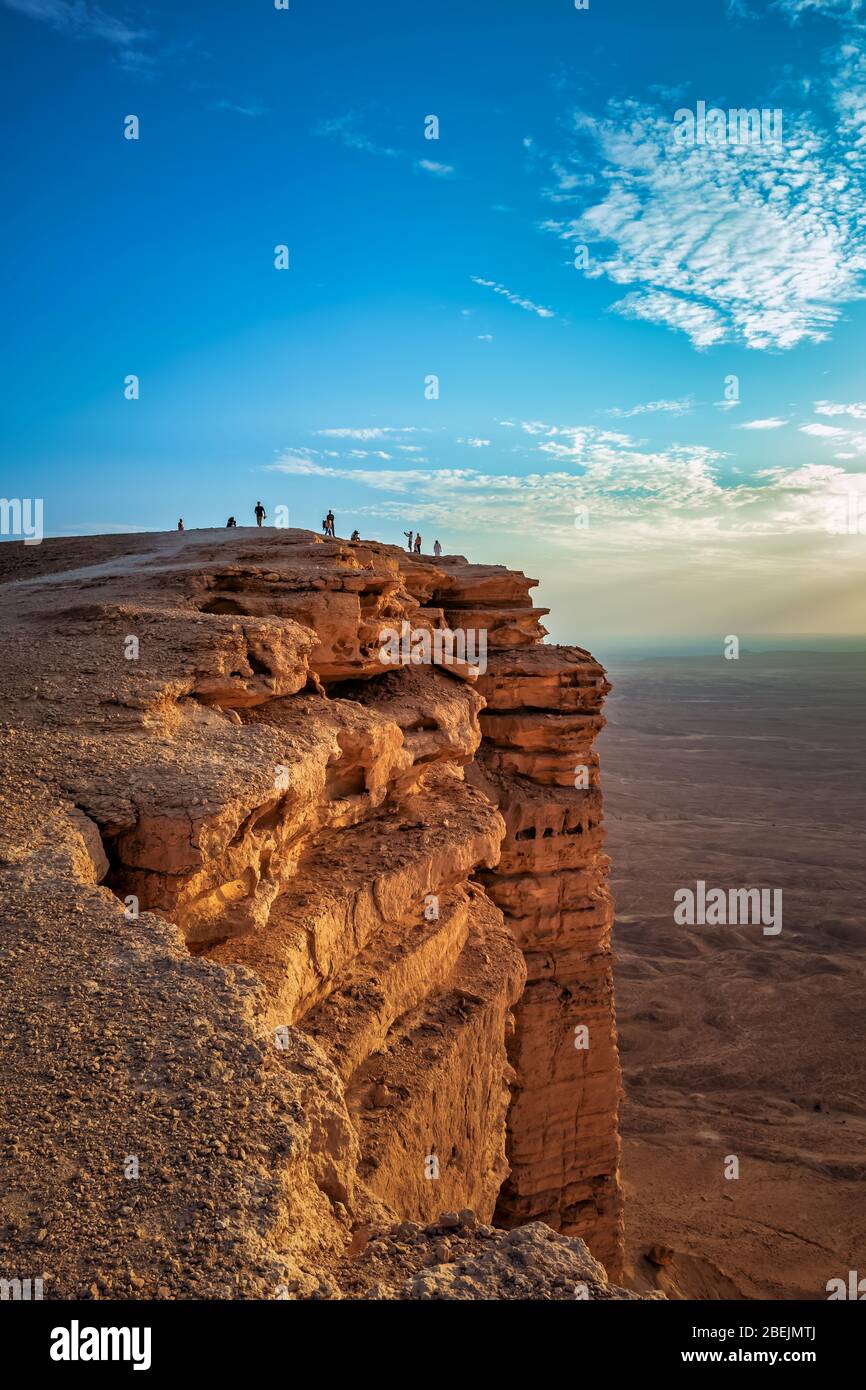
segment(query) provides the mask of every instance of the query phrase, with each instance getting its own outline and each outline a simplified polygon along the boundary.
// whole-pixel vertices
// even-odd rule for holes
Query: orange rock
[[[539,1218],[566,1235],[579,1235],[615,1273],[622,1244],[616,1115],[619,1087],[609,950],[611,918],[595,739],[608,686],[601,667],[579,648],[545,646],[531,579],[503,567],[410,556],[394,547],[267,530],[221,532],[47,540],[40,547],[0,546],[4,786],[0,795],[3,888],[12,963],[0,1035],[14,1038],[23,1018],[37,1020],[14,1055],[14,1126],[42,1158],[27,1190],[52,1238],[53,1293],[75,1297],[91,1286],[126,1297],[197,1295],[227,1297],[331,1287],[320,1280],[355,1230],[458,1212],[511,1227]],[[380,632],[407,623],[413,631],[471,628],[484,633],[489,655],[479,674],[458,665],[383,667]],[[116,1239],[119,1158],[128,1148],[158,1173],[135,1216],[159,1276],[127,1271],[129,1242]],[[75,1126],[59,1122],[54,1094],[60,1088],[82,1102]],[[68,1173],[88,1172],[88,1203],[69,1207]],[[9,1228],[0,1237],[0,1264],[19,1268]],[[184,1260],[167,1258],[183,1240]]]

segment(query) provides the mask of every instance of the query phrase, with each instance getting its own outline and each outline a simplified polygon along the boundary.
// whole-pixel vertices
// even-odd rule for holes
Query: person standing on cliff
[[[422,538],[420,533],[417,533],[415,537],[414,550],[414,554],[421,554],[421,546]]]
[[[434,542],[434,556],[438,558],[442,553],[442,547],[438,538]]]
[[[408,543],[407,548],[409,553],[413,552],[412,551],[413,543],[413,532],[414,531],[410,530],[403,533],[406,538]]]
[[[183,532],[185,528],[184,527],[184,523],[182,518],[179,518],[177,528],[178,532]]]
[[[255,511],[256,523],[258,527],[261,527],[266,515],[266,513],[261,501],[258,501],[255,507]]]
[[[335,537],[335,518],[333,512],[329,509],[326,518],[327,529],[326,534],[333,538]]]

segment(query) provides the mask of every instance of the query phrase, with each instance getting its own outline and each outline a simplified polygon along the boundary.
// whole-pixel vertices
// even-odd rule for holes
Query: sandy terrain
[[[601,755],[617,912],[617,1000],[626,1091],[623,1124],[627,1243],[636,1285],[703,1298],[826,1298],[826,1280],[866,1266],[866,1020],[863,1007],[866,930],[864,907],[864,719],[865,655],[743,654],[739,662],[705,658],[614,664]],[[678,926],[673,923],[673,893],[701,879],[716,887],[782,887],[784,928],[778,936],[764,935],[760,926]],[[661,1271],[641,1257],[654,1243],[676,1252]],[[725,1180],[728,1155],[739,1157],[739,1180]]]

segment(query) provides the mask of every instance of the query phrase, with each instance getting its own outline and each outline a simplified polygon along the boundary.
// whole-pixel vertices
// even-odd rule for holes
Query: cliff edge
[[[619,1084],[610,957],[611,911],[595,742],[608,686],[601,667],[581,648],[547,645],[525,575],[447,555],[434,560],[377,543],[324,540],[305,531],[267,530],[65,539],[0,547],[2,998],[0,1275],[44,1279],[45,1297],[499,1297],[616,1297],[622,1250],[617,1115]]]

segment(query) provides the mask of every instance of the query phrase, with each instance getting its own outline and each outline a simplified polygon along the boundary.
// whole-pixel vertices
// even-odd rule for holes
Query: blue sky
[[[410,525],[475,559],[519,566],[543,579],[541,598],[556,608],[555,637],[580,640],[602,634],[861,633],[865,536],[832,533],[826,517],[866,511],[866,387],[863,364],[866,269],[866,13],[855,0],[594,0],[581,12],[568,0],[364,5],[293,0],[287,12],[261,0],[200,6],[92,4],[84,0],[0,0],[5,72],[4,162],[13,205],[2,235],[11,359],[3,366],[2,496],[43,497],[48,534],[220,525],[229,513],[248,523],[256,500],[289,506],[291,524],[316,528],[331,505],[339,528],[395,542]],[[781,109],[782,145],[673,147],[675,111],[707,106]],[[274,269],[274,246],[289,246],[290,270]],[[126,115],[139,116],[140,139],[123,139]],[[140,377],[140,399],[123,398],[127,374]],[[439,140],[424,139],[426,116],[438,116]],[[439,399],[424,398],[429,374],[439,377]],[[739,402],[724,399],[729,377],[738,378]],[[574,268],[577,245],[587,246],[589,267]]]

